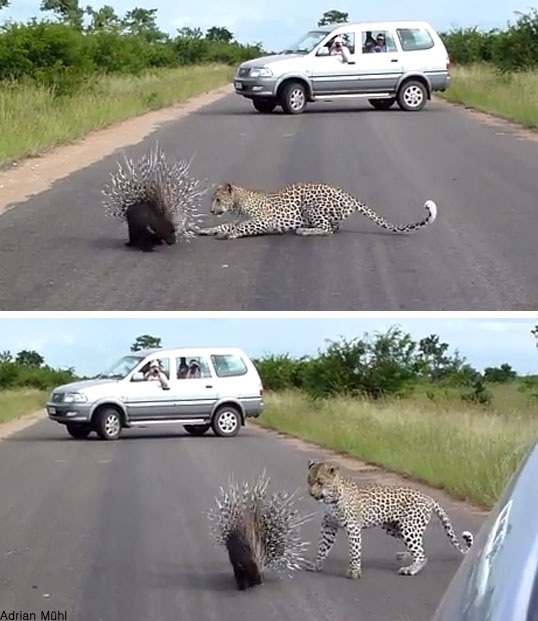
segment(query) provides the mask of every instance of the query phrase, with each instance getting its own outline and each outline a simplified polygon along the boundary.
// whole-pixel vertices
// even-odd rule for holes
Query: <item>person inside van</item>
[[[161,386],[164,391],[169,389],[168,379],[161,369],[160,364],[158,360],[154,360],[149,363],[148,369],[145,373],[143,378],[147,381],[156,381],[160,382]]]
[[[181,358],[179,367],[177,375],[178,379],[186,379],[188,373],[189,367],[186,362],[186,358]]]
[[[372,48],[372,51],[376,53],[381,52],[386,52],[385,37],[386,36],[382,33],[378,33],[374,44]]]
[[[201,371],[200,366],[196,360],[192,359],[191,359],[189,363],[189,365],[186,377],[188,379],[200,378],[201,376]]]
[[[345,44],[344,39],[338,35],[334,39],[330,47],[329,52],[330,55],[339,55],[343,63],[348,63],[350,56],[350,52],[349,48]]]
[[[376,42],[373,38],[370,31],[367,34],[365,42],[363,48],[363,53],[372,53],[373,49],[376,44]]]

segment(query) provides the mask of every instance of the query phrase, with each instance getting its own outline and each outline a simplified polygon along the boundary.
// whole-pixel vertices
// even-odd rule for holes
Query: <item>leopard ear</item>
[[[227,182],[222,185],[222,189],[226,192],[230,194],[232,194],[233,188],[232,184]]]
[[[308,469],[310,469],[314,466],[316,462],[313,460],[309,460],[308,463]]]
[[[338,466],[334,464],[330,464],[328,468],[328,471],[330,475],[332,475],[336,474],[339,470]]]

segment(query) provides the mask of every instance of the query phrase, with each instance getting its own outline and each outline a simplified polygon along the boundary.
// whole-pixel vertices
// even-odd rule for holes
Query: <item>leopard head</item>
[[[307,480],[308,486],[308,491],[311,497],[320,502],[329,504],[334,502],[339,497],[339,485],[340,475],[338,466],[328,462],[317,462],[310,460],[308,464],[308,476]]]
[[[233,213],[237,211],[233,185],[229,183],[224,183],[217,187],[213,195],[211,208],[210,210],[212,214],[218,215],[222,215],[226,213]]]

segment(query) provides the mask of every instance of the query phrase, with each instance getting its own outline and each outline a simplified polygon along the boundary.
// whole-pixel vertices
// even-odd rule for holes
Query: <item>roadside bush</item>
[[[261,45],[243,45],[237,42],[214,41],[199,35],[193,36],[180,34],[174,39],[158,31],[153,38],[140,33],[127,32],[121,29],[99,29],[85,31],[68,24],[34,19],[27,23],[9,23],[0,27],[0,82],[20,81],[25,78],[52,87],[57,94],[68,94],[86,85],[90,76],[96,72],[137,74],[148,68],[214,63],[233,65],[262,54]]]
[[[50,389],[57,385],[73,381],[77,379],[74,369],[55,369],[48,365],[40,363],[34,365],[30,356],[24,357],[18,355],[16,359],[8,352],[3,352],[0,362],[0,390],[10,389],[22,387],[34,388],[42,390]],[[27,354],[31,354],[35,352],[22,352]],[[19,360],[28,360],[28,362],[22,362]]]
[[[517,19],[514,24],[509,24],[505,30],[493,29],[485,32],[480,30],[476,27],[455,29],[441,34],[452,62],[456,64],[471,64],[480,62],[491,63],[502,72],[524,71],[538,67],[538,9],[530,9],[529,13],[516,12]]]
[[[17,80],[25,77],[29,77],[41,83],[60,89],[64,88],[62,83],[66,81],[80,82],[84,75],[96,70],[96,66],[89,52],[89,40],[77,30],[64,24],[34,21],[27,24],[9,24],[0,28],[0,80]]]
[[[286,354],[282,355],[271,355],[254,361],[263,383],[265,389],[273,391],[280,391],[292,388],[301,388],[303,385],[305,370],[309,363],[308,358],[295,359]]]
[[[365,396],[379,398],[388,395],[404,395],[410,392],[418,377],[418,370],[414,362],[416,344],[409,335],[404,333],[398,327],[392,327],[384,334],[377,334],[371,339],[367,334],[361,339],[342,339],[338,342],[330,342],[326,350],[322,352],[306,366],[304,374],[304,388],[311,397],[316,398],[338,395]]]
[[[480,405],[489,406],[492,401],[492,394],[486,388],[483,381],[479,379],[474,382],[471,391],[462,394],[461,397],[463,401]]]

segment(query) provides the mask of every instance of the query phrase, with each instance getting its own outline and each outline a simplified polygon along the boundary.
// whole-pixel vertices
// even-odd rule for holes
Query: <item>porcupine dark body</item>
[[[300,526],[311,519],[312,515],[301,515],[294,507],[295,494],[280,491],[270,495],[266,492],[269,481],[263,472],[254,484],[244,483],[240,486],[231,480],[227,490],[221,489],[216,499],[216,507],[209,512],[208,516],[214,523],[211,529],[211,534],[216,542],[226,548],[238,589],[245,590],[263,583],[265,571],[289,572],[299,569],[304,561],[302,554],[304,549],[308,544],[301,539],[299,532]]]
[[[125,212],[125,216],[127,221],[129,240],[124,244],[129,247],[134,247],[146,252],[152,252],[155,246],[165,243],[172,246],[176,241],[174,224],[170,221],[161,213],[156,208],[154,204],[147,202],[141,202],[129,206]]]
[[[226,546],[230,562],[232,566],[237,586],[239,590],[245,590],[250,587],[261,585],[264,580],[254,556],[254,551],[245,534],[240,530],[236,530],[229,534]]]
[[[189,240],[196,235],[191,228],[200,217],[198,210],[201,199],[206,190],[201,188],[200,181],[190,176],[189,171],[190,162],[181,161],[177,162],[168,160],[158,146],[154,150],[135,161],[125,158],[125,169],[118,163],[118,173],[111,175],[111,182],[103,187],[105,214],[127,222],[129,238],[125,245],[150,253],[154,247],[164,243],[172,246],[178,239]]]

